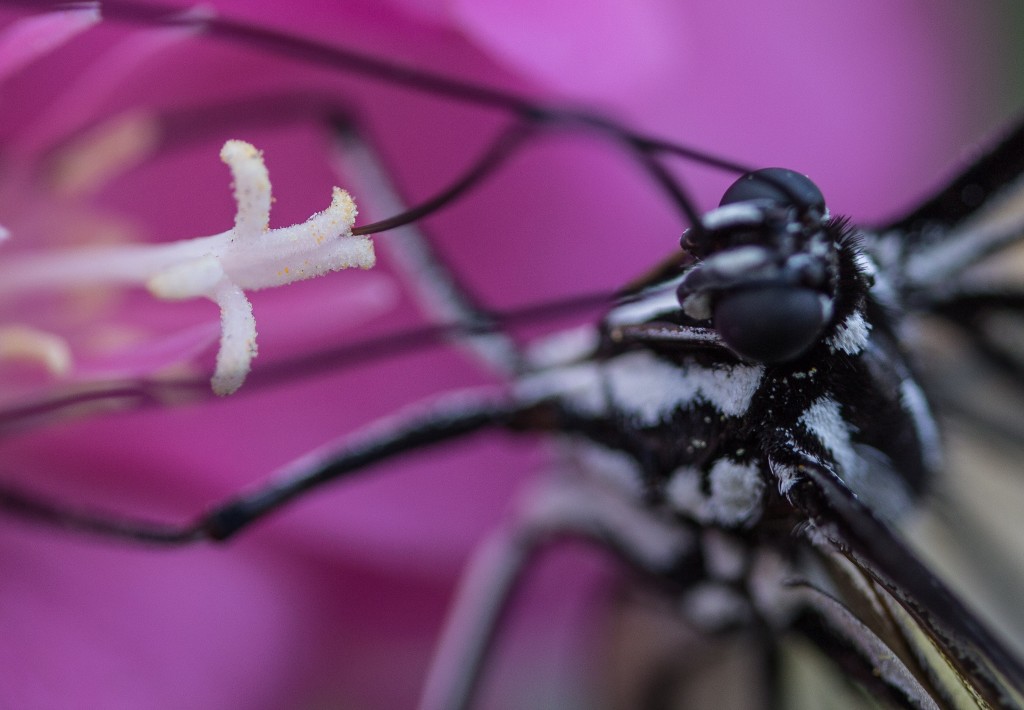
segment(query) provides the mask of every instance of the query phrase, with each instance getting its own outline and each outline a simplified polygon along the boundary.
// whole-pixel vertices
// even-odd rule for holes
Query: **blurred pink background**
[[[488,435],[393,464],[309,498],[223,546],[169,551],[134,549],[0,519],[0,704],[15,707],[395,708],[413,704],[457,576],[475,542],[507,514],[522,484],[545,470],[546,452],[530,440]],[[271,3],[221,0],[205,4],[223,14],[551,101],[594,107],[644,131],[756,166],[785,165],[816,179],[834,211],[868,224],[894,215],[940,184],[977,142],[1008,122],[1021,103],[1007,77],[1015,31],[1010,20],[980,7],[945,3],[923,9],[875,0],[839,11],[820,3],[532,2],[512,4],[487,0]],[[215,156],[225,138],[244,138],[264,150],[275,192],[272,226],[292,224],[325,207],[337,178],[326,161],[329,135],[311,121],[274,125],[273,116],[241,115],[177,151],[154,157],[91,195],[65,202],[46,192],[32,169],[43,150],[76,129],[131,108],[170,109],[254,96],[322,95],[353,106],[368,124],[400,186],[413,200],[428,197],[471,162],[507,117],[205,38],[103,23],[0,84],[0,223],[13,231],[4,253],[82,240],[88,214],[156,242],[228,229],[233,215],[228,173]],[[458,353],[435,349],[202,404],[91,417],[10,434],[0,442],[0,474],[63,499],[166,520],[187,520],[215,502],[257,484],[295,458],[360,426],[437,392],[494,381]],[[623,154],[594,139],[562,134],[545,137],[454,207],[424,221],[448,261],[487,304],[500,308],[619,286],[674,249],[685,225]],[[558,551],[540,567],[516,611],[488,697],[492,707],[590,706],[585,647],[600,638],[599,600],[609,569],[599,554]],[[260,333],[260,364],[423,322],[384,260],[381,274],[341,274],[252,297]],[[22,311],[0,303],[5,322],[28,317],[84,342],[99,324],[119,324],[144,338],[134,356],[144,363],[146,342],[216,322],[210,303],[167,305],[131,292],[96,311],[55,299]],[[703,209],[713,205],[733,177],[685,165],[679,173]],[[371,196],[355,195],[365,216],[377,217]],[[26,13],[0,7],[0,28]]]

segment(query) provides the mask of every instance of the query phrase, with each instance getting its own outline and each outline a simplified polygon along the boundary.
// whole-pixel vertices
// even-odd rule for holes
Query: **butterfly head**
[[[832,318],[837,278],[837,254],[834,230],[820,189],[806,177],[789,169],[771,168],[746,173],[725,192],[719,207],[704,216],[701,230],[689,230],[682,238],[682,246],[696,261],[680,282],[677,293],[680,305],[687,316],[699,320],[710,320],[725,344],[744,359],[761,362],[783,362],[797,358],[817,343]]]

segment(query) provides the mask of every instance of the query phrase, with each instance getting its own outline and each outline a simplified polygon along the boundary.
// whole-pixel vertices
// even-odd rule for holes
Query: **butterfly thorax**
[[[600,326],[559,349],[549,346],[539,369],[519,382],[517,396],[545,407],[544,428],[555,429],[570,439],[587,475],[603,477],[658,515],[673,517],[702,539],[709,530],[732,546],[735,569],[750,569],[762,549],[773,548],[784,557],[793,546],[795,528],[803,518],[786,498],[799,473],[799,460],[810,460],[827,467],[882,518],[898,521],[909,509],[936,467],[934,420],[894,335],[900,313],[889,302],[883,307],[872,291],[883,278],[846,222],[820,214],[812,225],[788,229],[773,204],[770,220],[757,215],[763,206],[741,203],[716,210],[707,221],[726,237],[694,247],[698,257],[638,288],[609,313]],[[743,325],[787,329],[786,319],[804,320],[785,331],[760,357],[722,335],[722,328]],[[713,577],[715,563],[698,544],[693,555],[680,561],[680,576],[691,580]],[[758,308],[792,310],[783,314],[757,312]],[[757,239],[761,226],[770,233]]]

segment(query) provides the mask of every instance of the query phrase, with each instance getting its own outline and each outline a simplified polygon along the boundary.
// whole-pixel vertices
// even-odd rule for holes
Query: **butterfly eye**
[[[788,207],[796,207],[802,212],[816,211],[823,214],[825,210],[825,201],[822,192],[809,178],[792,170],[781,168],[767,168],[750,172],[742,176],[728,188],[721,199],[720,206],[741,202],[764,201]]]
[[[812,346],[821,333],[828,319],[826,306],[820,293],[814,290],[785,285],[774,285],[748,288],[724,293],[717,299],[713,308],[713,325],[727,345],[738,354],[749,360],[769,363],[782,362],[796,358]]]

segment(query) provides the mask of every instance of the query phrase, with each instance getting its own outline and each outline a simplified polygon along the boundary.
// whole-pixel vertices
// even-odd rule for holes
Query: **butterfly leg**
[[[543,481],[525,500],[516,519],[491,537],[479,547],[464,577],[441,641],[419,706],[420,710],[461,710],[470,707],[482,678],[488,656],[510,602],[535,560],[550,545],[563,539],[580,539],[608,549],[631,565],[648,572],[656,573],[668,571],[695,544],[690,531],[670,521],[659,518],[642,509],[620,493],[578,476],[561,476]]]
[[[433,321],[458,327],[453,332],[455,342],[467,348],[479,361],[498,374],[511,375],[522,368],[522,354],[513,340],[500,330],[500,325],[437,253],[429,238],[414,221],[395,226],[386,237],[378,241],[401,273],[403,285],[410,289],[422,308]],[[356,121],[333,124],[336,149],[331,162],[358,193],[368,195],[372,212],[397,217],[398,222],[430,207],[430,201],[410,209],[405,205],[391,181],[381,157]],[[456,194],[475,185],[517,148],[530,132],[514,125],[511,130],[503,134],[473,167],[432,201]],[[388,224],[388,219],[376,224]]]
[[[798,584],[793,588],[807,609],[794,622],[793,627],[836,664],[847,679],[860,685],[874,697],[887,700],[892,706],[917,709],[939,707],[914,673],[921,673],[921,666],[913,664],[913,672],[889,644],[893,643],[893,629],[888,627],[885,641],[841,601],[809,584]]]
[[[46,500],[13,486],[0,483],[0,510],[50,526],[136,542],[176,546],[206,540],[224,540],[314,489],[365,470],[374,464],[402,454],[463,437],[488,428],[503,427],[517,428],[517,421],[528,414],[517,405],[487,394],[457,393],[448,395],[391,420],[370,427],[366,432],[309,455],[260,488],[219,505],[193,523],[184,525],[172,525],[122,517],[95,511],[83,510]]]

